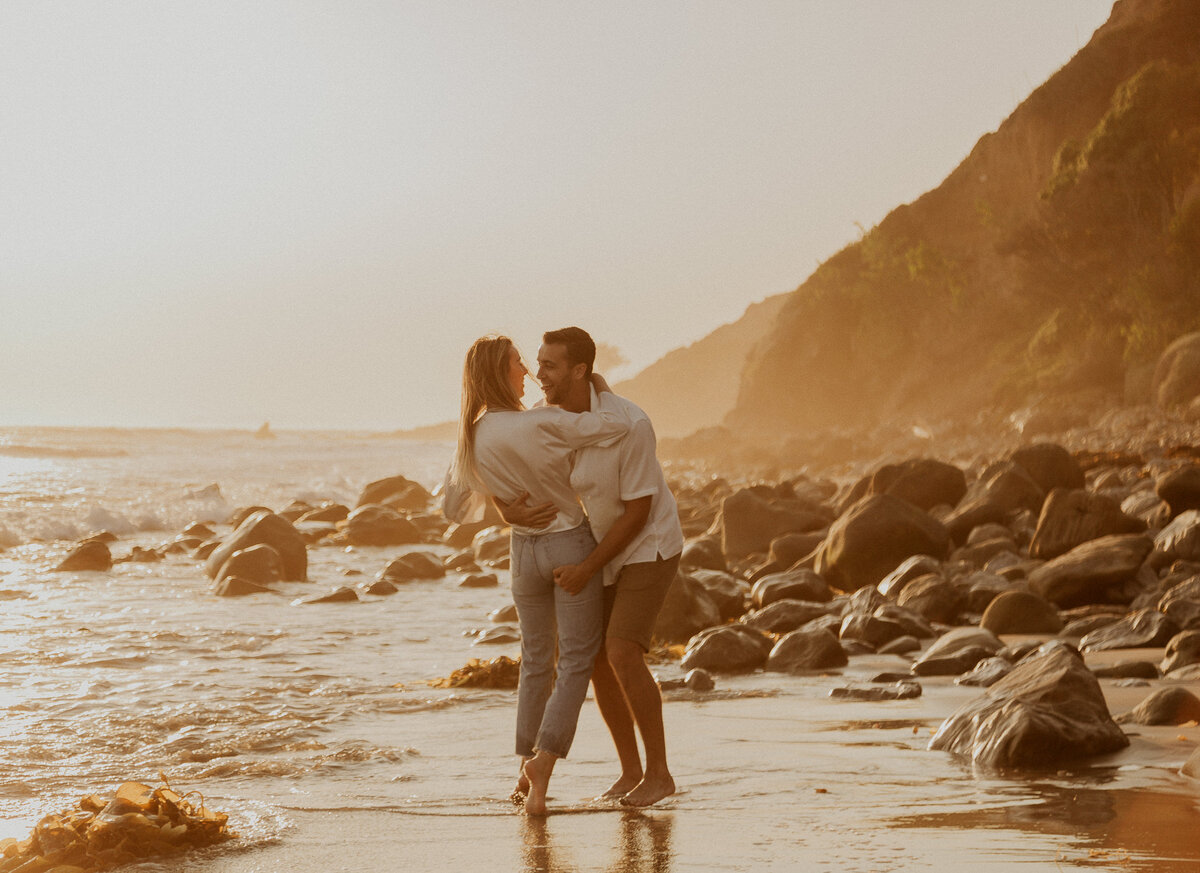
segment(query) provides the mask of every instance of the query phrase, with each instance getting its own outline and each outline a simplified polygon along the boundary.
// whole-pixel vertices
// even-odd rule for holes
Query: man
[[[545,333],[538,355],[537,377],[548,403],[573,412],[621,412],[633,423],[628,433],[615,446],[579,449],[570,482],[582,500],[598,544],[582,563],[556,568],[554,581],[569,593],[577,590],[603,568],[605,575],[605,639],[592,676],[595,699],[616,746],[622,773],[604,795],[635,807],[649,806],[674,793],[675,787],[667,762],[661,695],[645,661],[656,619],[678,566],[683,540],[677,508],[656,456],[656,439],[648,416],[633,403],[608,391],[596,392],[591,383],[596,344],[581,328],[570,327]],[[520,523],[539,508],[524,507],[520,501],[502,509],[506,519]],[[636,741],[640,732],[646,758],[643,768]]]

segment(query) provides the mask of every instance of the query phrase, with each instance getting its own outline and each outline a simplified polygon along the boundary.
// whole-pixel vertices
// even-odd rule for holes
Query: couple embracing
[[[570,327],[545,333],[538,353],[536,377],[545,394],[545,404],[526,410],[521,401],[528,369],[507,337],[483,337],[474,343],[466,357],[458,444],[446,506],[449,517],[462,517],[457,496],[469,490],[489,496],[512,529],[511,559],[512,591],[522,635],[516,737],[521,772],[514,795],[531,815],[545,815],[548,786],[556,761],[568,754],[590,679],[598,708],[614,740],[621,775],[602,796],[635,807],[649,806],[676,791],[667,763],[660,691],[644,660],[657,616],[676,571],[683,542],[676,506],[657,459],[654,431],[646,414],[633,403],[612,393],[602,378],[592,373],[596,346],[585,330]],[[639,732],[645,751],[644,767],[636,741]]]

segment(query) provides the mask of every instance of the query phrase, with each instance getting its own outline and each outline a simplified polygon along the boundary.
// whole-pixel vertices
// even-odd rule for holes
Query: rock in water
[[[112,568],[112,560],[111,553],[107,545],[102,542],[91,540],[76,546],[62,561],[54,570],[61,571],[94,571],[105,572]]]
[[[1132,722],[1143,725],[1179,725],[1200,720],[1200,699],[1186,689],[1178,686],[1159,688],[1153,692],[1132,710],[1117,719],[1124,723]]]
[[[1062,644],[1047,644],[1040,653],[1027,658],[979,698],[961,707],[943,723],[929,744],[931,750],[946,751],[969,758],[974,764],[990,768],[1054,768],[1065,762],[1113,752],[1128,745],[1129,740],[1112,719],[1098,682],[1075,650]]]
[[[283,578],[288,581],[307,581],[307,548],[302,536],[290,522],[268,510],[259,510],[247,516],[225,540],[208,555],[205,569],[208,576],[215,579],[224,563],[237,551],[261,544],[269,545],[277,551],[283,562]]]

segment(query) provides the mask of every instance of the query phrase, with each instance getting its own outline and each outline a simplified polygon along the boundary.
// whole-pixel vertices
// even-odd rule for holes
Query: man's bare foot
[[[622,805],[633,807],[647,807],[675,793],[676,787],[672,777],[668,773],[661,776],[652,776],[648,775],[632,790],[621,799]]]
[[[642,778],[641,774],[633,775],[628,775],[622,774],[606,791],[594,799],[601,800],[613,800],[621,798],[631,791],[640,783]]]
[[[548,786],[556,760],[554,756],[540,752],[523,764],[522,772],[529,781],[529,790],[525,800],[525,811],[527,815],[542,816],[546,814],[546,802]]]

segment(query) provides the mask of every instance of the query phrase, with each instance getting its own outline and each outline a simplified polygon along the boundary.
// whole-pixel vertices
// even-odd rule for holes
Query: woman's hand
[[[602,393],[606,392],[613,393],[611,388],[603,376],[593,370],[593,372],[590,377],[592,385],[598,393]]]
[[[522,492],[511,503],[505,503],[497,498],[493,498],[494,503],[506,523],[532,529],[540,529],[548,526],[557,517],[557,509],[555,505],[549,502],[534,506],[528,506],[529,492]]]
[[[558,567],[553,570],[554,583],[571,595],[580,593],[596,572],[584,564],[572,564]]]

